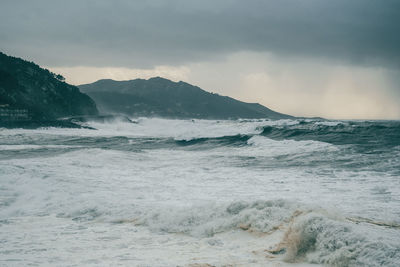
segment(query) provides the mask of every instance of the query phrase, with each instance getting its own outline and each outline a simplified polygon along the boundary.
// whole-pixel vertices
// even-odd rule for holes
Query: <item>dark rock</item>
[[[40,67],[34,63],[6,55],[0,52],[0,106],[3,115],[0,115],[0,121],[53,121],[60,117],[82,115],[97,115],[98,113],[95,102],[90,97],[85,94],[81,93],[77,87],[65,83],[63,77]],[[18,113],[16,111],[20,112],[21,116],[13,116]]]

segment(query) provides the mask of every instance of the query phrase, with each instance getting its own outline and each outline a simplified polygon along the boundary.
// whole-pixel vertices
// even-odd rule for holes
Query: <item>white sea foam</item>
[[[302,154],[307,152],[320,151],[324,151],[328,152],[337,151],[338,149],[337,147],[328,143],[310,140],[305,141],[285,140],[279,140],[279,141],[268,138],[261,136],[257,135],[250,138],[247,143],[253,146],[258,148],[263,151],[265,155],[268,154],[272,155],[293,154]]]
[[[313,124],[318,125],[331,126],[344,125],[348,125],[348,123],[346,123],[339,121],[320,121],[316,122]]]
[[[189,140],[197,138],[204,138],[230,136],[241,134],[257,134],[262,131],[261,126],[276,126],[295,125],[300,122],[297,120],[244,120],[238,123],[238,121],[226,120],[177,120],[153,118],[139,118],[133,123],[118,120],[110,121],[104,123],[92,121],[84,124],[98,130],[84,129],[74,129],[50,127],[33,130],[27,129],[0,129],[0,136],[12,136],[22,134],[39,134],[54,135],[87,136],[112,136],[143,137],[170,137],[179,140]]]
[[[12,145],[0,145],[0,150],[26,150],[45,149],[53,149],[72,148],[76,148],[81,146],[58,145],[18,145],[14,144]]]
[[[398,227],[400,193],[396,172],[388,173],[365,166],[363,155],[346,147],[316,141],[274,140],[257,134],[268,124],[284,127],[299,122],[295,120],[281,121],[251,120],[238,122],[220,121],[139,119],[137,124],[121,122],[109,123],[92,123],[98,130],[78,129],[0,130],[2,157],[0,161],[0,239],[5,248],[0,251],[0,265],[9,266],[35,264],[41,266],[85,266],[108,265],[143,266],[189,266],[193,264],[252,266],[306,266],[311,263],[339,266],[394,266],[399,262],[400,238]],[[182,140],[213,137],[234,136],[240,134],[253,136],[238,146],[180,146],[174,143],[170,146],[140,146],[140,137]],[[110,137],[126,136],[120,146],[108,143]],[[42,153],[41,148],[61,149],[56,154]],[[69,149],[68,140],[76,141],[81,148]],[[385,163],[389,166],[399,161],[393,159]],[[32,149],[27,157],[23,155],[26,149]]]
[[[398,230],[394,229],[378,229],[370,225],[356,226],[347,222],[340,222],[318,214],[310,213],[299,218],[287,231],[283,243],[287,248],[286,260],[290,261],[294,261],[299,258],[305,259],[311,263],[319,263],[334,266],[397,266],[400,261],[400,249],[398,240],[399,236]]]
[[[316,264],[326,264],[336,266],[396,266],[400,260],[400,246],[398,240],[400,236],[397,229],[376,229],[373,222],[355,227],[349,219],[343,217],[336,213],[327,211],[317,207],[307,206],[282,200],[275,201],[236,202],[220,206],[193,207],[189,209],[166,209],[150,212],[144,220],[138,219],[135,223],[148,225],[155,231],[159,231],[171,233],[184,233],[200,237],[210,238],[225,232],[234,232],[240,230],[246,231],[258,236],[263,236],[266,240],[271,235],[276,234],[279,238],[279,242],[269,243],[270,247],[265,246],[263,251],[283,253],[283,259],[288,262],[295,262],[299,260],[304,260]],[[224,240],[218,239],[223,244]]]

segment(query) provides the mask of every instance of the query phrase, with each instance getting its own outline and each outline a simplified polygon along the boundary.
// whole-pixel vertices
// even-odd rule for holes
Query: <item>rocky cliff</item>
[[[26,61],[19,58],[8,56],[0,52],[0,120],[30,120],[40,121],[45,120],[53,120],[61,117],[81,115],[95,115],[98,113],[95,102],[87,95],[80,92],[79,88],[65,83],[64,79],[61,75],[57,75],[31,62]]]

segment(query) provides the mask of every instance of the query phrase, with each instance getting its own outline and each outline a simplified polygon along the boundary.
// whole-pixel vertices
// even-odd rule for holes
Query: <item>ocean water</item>
[[[400,121],[246,120],[226,121],[192,120],[175,120],[140,118],[134,123],[117,121],[105,123],[86,123],[97,130],[80,129],[43,128],[35,130],[13,129],[0,129],[0,266],[400,266]]]

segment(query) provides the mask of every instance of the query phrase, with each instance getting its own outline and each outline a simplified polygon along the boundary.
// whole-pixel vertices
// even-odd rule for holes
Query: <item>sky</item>
[[[322,117],[334,119],[400,119],[400,1],[396,0],[275,0],[116,0],[112,1],[106,0],[0,0],[0,51],[32,61],[66,77],[67,82],[77,85],[103,79],[126,80],[159,76],[178,81],[182,80],[198,86],[208,91],[230,96],[246,102],[257,102],[277,111],[297,116]]]

